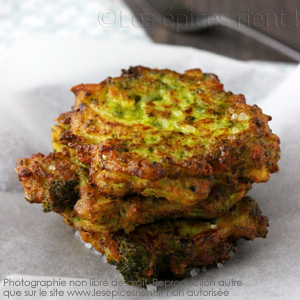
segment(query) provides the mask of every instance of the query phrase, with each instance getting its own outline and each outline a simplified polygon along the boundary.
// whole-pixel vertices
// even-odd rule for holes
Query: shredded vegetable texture
[[[103,254],[103,261],[115,265],[129,285],[141,280],[149,290],[156,290],[153,280],[157,278],[181,278],[187,276],[196,276],[212,265],[222,268],[224,262],[232,257],[238,239],[252,240],[258,237],[265,237],[267,233],[268,219],[262,215],[256,201],[246,196],[253,183],[267,182],[271,174],[279,171],[277,163],[280,157],[279,139],[269,128],[270,117],[264,114],[258,106],[246,104],[244,96],[225,91],[217,76],[203,73],[200,69],[188,70],[182,74],[168,70],[151,69],[137,66],[122,72],[121,77],[109,78],[98,84],[80,84],[70,89],[75,95],[75,102],[70,112],[61,113],[52,129],[53,153],[46,155],[40,153],[18,160],[16,171],[25,191],[25,199],[30,202],[42,204],[44,212],[56,212],[62,216],[66,224],[76,229],[75,235],[80,236],[85,243],[85,247],[97,254]]]

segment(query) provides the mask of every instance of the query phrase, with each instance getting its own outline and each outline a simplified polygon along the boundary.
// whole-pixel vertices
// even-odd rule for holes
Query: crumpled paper
[[[151,67],[166,68],[181,71],[191,68],[200,68],[205,72],[216,73],[224,84],[226,90],[245,94],[248,103],[259,105],[265,113],[273,117],[270,127],[281,137],[282,157],[280,161],[280,173],[272,175],[268,183],[255,185],[250,193],[259,204],[263,212],[270,220],[268,239],[258,239],[252,242],[241,242],[238,247],[239,252],[221,268],[212,268],[190,279],[188,283],[159,290],[162,295],[138,297],[131,294],[115,296],[114,299],[199,299],[196,293],[201,289],[208,291],[213,287],[199,287],[201,281],[240,280],[243,285],[221,288],[230,291],[226,299],[295,299],[300,296],[299,276],[300,262],[300,227],[299,212],[300,176],[298,170],[300,163],[299,153],[300,145],[299,132],[300,120],[298,116],[300,109],[300,69],[274,67],[237,61],[210,53],[185,47],[134,44],[122,45],[111,44],[105,45],[99,41],[66,39],[60,39],[41,36],[32,38],[28,37],[20,40],[13,45],[1,63],[0,77],[1,81],[0,118],[1,134],[0,167],[0,280],[9,277],[15,279],[19,278],[36,279],[40,276],[67,278],[95,278],[108,281],[110,285],[100,288],[104,291],[133,292],[141,289],[129,286],[113,287],[111,282],[116,279],[123,280],[113,266],[106,264],[104,259],[83,245],[75,235],[74,230],[64,225],[61,217],[52,213],[42,214],[40,205],[30,205],[24,200],[21,186],[14,171],[15,161],[20,157],[27,157],[36,152],[49,153],[51,149],[50,129],[59,113],[69,110],[73,103],[73,96],[69,91],[70,87],[79,83],[100,82],[108,76],[115,76],[120,73],[120,69],[139,64]],[[0,299],[8,299],[3,293],[7,288],[1,282],[0,289]],[[111,295],[94,297],[85,296],[84,299],[111,299]],[[29,299],[12,295],[9,299]],[[224,297],[212,296],[203,299],[219,299]],[[49,299],[69,299],[66,295],[60,298],[49,297]],[[38,296],[31,299],[48,299]],[[83,299],[74,295],[71,299]],[[178,297],[179,290],[185,294]],[[221,286],[214,286],[218,292]]]

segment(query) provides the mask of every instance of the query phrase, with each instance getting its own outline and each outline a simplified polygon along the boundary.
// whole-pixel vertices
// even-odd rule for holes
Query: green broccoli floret
[[[136,282],[142,281],[146,281],[149,276],[149,282],[151,282],[153,277],[147,275],[150,263],[152,259],[150,253],[146,250],[145,246],[137,242],[133,242],[128,239],[125,239],[120,242],[118,249],[119,253],[122,258],[117,264],[117,268],[121,273],[124,278],[124,281],[128,284],[139,284]]]
[[[43,208],[45,212],[53,211],[57,213],[60,213],[66,209],[73,209],[76,202],[79,198],[79,180],[52,180],[49,185],[45,198],[43,202]]]

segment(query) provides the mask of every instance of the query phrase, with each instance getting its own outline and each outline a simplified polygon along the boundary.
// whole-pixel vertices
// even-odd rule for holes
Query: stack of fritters
[[[82,238],[107,256],[109,262],[116,264],[127,282],[143,281],[150,283],[153,279],[167,276],[184,277],[188,267],[213,265],[227,260],[238,239],[252,239],[266,236],[268,221],[261,213],[256,202],[245,195],[253,183],[266,182],[271,174],[278,171],[277,162],[280,154],[279,139],[268,127],[269,116],[263,114],[260,108],[246,104],[244,96],[225,92],[216,75],[202,73],[198,68],[181,74],[172,71],[134,67],[122,73],[120,77],[107,79],[99,84],[82,84],[71,88],[77,98],[71,112],[61,114],[52,130],[52,136],[54,152],[47,156],[37,154],[28,159],[19,159],[16,170],[25,190],[25,199],[33,203],[42,203],[45,211],[53,211],[62,215],[66,223],[80,231]]]

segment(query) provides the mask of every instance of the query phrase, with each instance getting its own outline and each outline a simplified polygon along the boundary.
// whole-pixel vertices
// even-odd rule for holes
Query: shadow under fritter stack
[[[229,251],[234,251],[238,239],[253,239],[257,237],[265,237],[267,233],[268,219],[262,215],[256,202],[246,195],[253,183],[266,182],[271,174],[278,171],[277,163],[280,153],[278,137],[272,133],[268,125],[270,118],[256,106],[247,105],[243,96],[224,91],[222,85],[214,74],[203,74],[198,68],[181,74],[168,70],[151,69],[138,66],[122,72],[120,77],[107,79],[99,84],[82,84],[71,88],[77,98],[71,112],[61,114],[52,130],[52,136],[54,152],[46,156],[40,154],[18,160],[16,171],[24,188],[26,200],[32,203],[42,203],[45,211],[53,211],[62,215],[66,223],[80,231],[82,239],[107,256],[108,262],[115,264],[128,284],[134,284],[138,281],[149,283],[158,278],[183,278],[190,267],[205,267],[222,263],[229,259]]]

